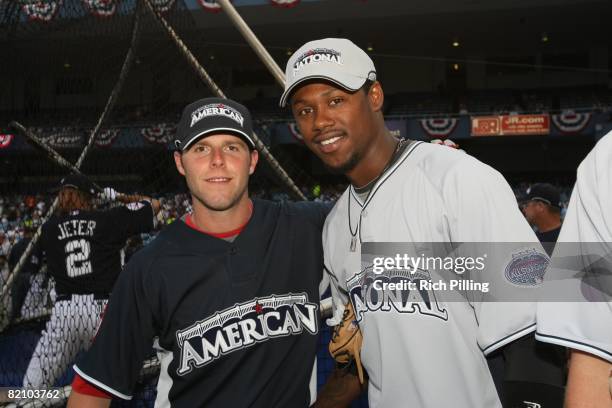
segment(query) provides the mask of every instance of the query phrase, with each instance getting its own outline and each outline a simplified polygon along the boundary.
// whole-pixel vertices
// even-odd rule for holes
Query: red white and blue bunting
[[[299,4],[300,0],[270,0],[271,4],[276,7],[285,8],[289,8],[294,7]]]
[[[204,10],[211,12],[216,13],[221,11],[221,6],[214,0],[198,0],[199,4],[204,8]]]
[[[9,147],[14,137],[14,135],[12,134],[0,134],[0,149],[3,149]]]
[[[69,127],[57,127],[53,128],[35,128],[33,133],[39,137],[44,142],[54,148],[75,148],[81,146],[83,138],[82,139],[83,134],[82,130]]]
[[[55,18],[64,0],[17,0],[21,6],[22,11],[27,16],[30,21],[34,20],[47,22]],[[97,16],[104,17],[110,17],[116,14],[118,6],[120,0],[81,0],[89,12]],[[196,0],[205,11],[217,13],[223,10],[216,0]],[[161,12],[168,12],[175,4],[177,0],[151,0],[154,7]],[[297,6],[301,0],[269,0],[270,4],[275,7],[282,8],[291,8]]]
[[[166,144],[173,140],[176,131],[175,126],[166,123],[162,123],[157,125],[141,129],[141,135],[148,141],[152,143],[161,144]]]
[[[47,22],[53,19],[62,3],[62,0],[39,0],[41,1],[26,2],[22,3],[22,10],[27,16],[29,20],[34,21],[42,21]]]
[[[83,2],[90,11],[93,14],[100,17],[109,17],[114,15],[116,11],[116,4],[115,0],[82,0]]]
[[[288,127],[292,136],[300,143],[304,143],[304,139],[302,134],[300,132],[298,127],[296,123],[292,122],[290,122],[289,124],[288,122]]]
[[[119,129],[105,129],[100,131],[96,137],[95,142],[96,146],[103,147],[110,147],[115,139],[119,133]]]
[[[566,111],[560,114],[552,115],[552,120],[556,127],[563,133],[569,134],[581,132],[587,126],[589,122],[591,117],[591,113],[577,113],[573,111]]]
[[[422,128],[430,137],[435,138],[445,138],[449,137],[456,127],[458,122],[458,118],[432,118],[428,119],[424,119],[418,120]]]

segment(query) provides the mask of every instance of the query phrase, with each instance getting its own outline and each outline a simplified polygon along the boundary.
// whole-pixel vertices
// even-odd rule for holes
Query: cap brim
[[[59,193],[62,189],[67,188],[71,188],[84,193],[94,195],[96,191],[96,189],[93,185],[90,189],[85,189],[82,187],[76,186],[78,185],[68,183],[63,185],[57,186],[49,190],[50,193]]]
[[[215,133],[219,133],[228,132],[232,134],[236,134],[243,137],[247,142],[250,148],[255,148],[255,143],[252,137],[246,133],[240,130],[233,128],[221,127],[217,128],[208,129],[205,131],[195,135],[191,137],[188,141],[181,145],[180,150],[183,151],[189,148],[194,142],[203,137],[210,134]]]
[[[74,188],[74,189],[82,191],[82,188],[76,185],[67,183],[69,184],[65,184],[61,186],[60,185],[60,189],[65,188]]]
[[[356,91],[363,86],[367,79],[368,78],[354,77],[355,81],[353,82],[349,80],[345,81],[348,83],[343,83],[335,79],[328,76],[320,75],[310,75],[299,79],[289,86],[283,93],[280,100],[279,105],[282,109],[286,106],[288,98],[294,89],[299,85],[306,81],[314,79],[323,79],[327,81],[331,82],[339,86],[344,89],[352,92]]]
[[[49,188],[49,192],[53,193],[57,193],[58,192],[64,188],[72,188],[81,191],[81,189],[77,186],[73,184],[63,184],[65,185],[60,185],[53,187],[50,190]]]
[[[518,205],[522,205],[526,203],[530,200],[528,196],[520,195],[516,197]]]

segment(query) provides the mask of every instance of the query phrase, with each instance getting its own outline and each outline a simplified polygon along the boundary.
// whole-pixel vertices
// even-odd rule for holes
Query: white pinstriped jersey
[[[573,190],[565,219],[558,239],[559,243],[584,243],[589,252],[597,251],[598,243],[602,244],[600,250],[607,254],[608,258],[607,266],[610,266],[609,256],[612,251],[612,131],[600,140],[579,166],[577,173],[577,180]],[[589,295],[608,301],[572,302],[540,302],[538,306],[536,339],[580,350],[596,355],[612,363],[612,304],[609,300],[612,293],[612,282],[609,269],[606,274],[598,279],[598,287],[590,287],[601,291],[596,294],[591,290]],[[584,286],[579,279],[560,279],[557,275],[547,276],[547,283],[555,284],[561,290],[568,290],[583,294]],[[553,255],[553,260],[566,256],[565,251],[575,246],[566,247],[562,244],[557,246]],[[550,274],[560,272],[553,269]]]
[[[535,235],[519,211],[514,195],[506,182],[498,172],[463,152],[425,143],[412,143],[373,186],[368,198],[363,203],[351,186],[343,194],[326,220],[323,235],[326,268],[332,276],[332,292],[334,303],[334,317],[329,323],[337,322],[349,297],[355,306],[363,336],[361,358],[369,376],[369,407],[437,407],[482,408],[501,407],[485,358],[487,354],[535,329],[535,303],[466,302],[416,301],[409,311],[394,307],[380,308],[370,307],[370,300],[351,284],[361,268],[360,242],[523,242],[541,251]],[[350,250],[352,233],[359,239],[354,251]],[[504,266],[498,264],[500,276]]]

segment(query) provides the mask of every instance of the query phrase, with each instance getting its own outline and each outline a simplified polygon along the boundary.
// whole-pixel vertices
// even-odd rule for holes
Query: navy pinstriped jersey
[[[121,256],[120,252],[128,237],[135,234],[150,231],[153,227],[153,214],[150,202],[142,202],[123,205],[104,211],[75,211],[70,214],[52,217],[43,227],[41,240],[43,251],[45,252],[50,275],[54,277],[58,295],[97,293],[98,294],[109,294],[121,270]]]
[[[83,378],[118,397],[129,399],[144,359],[150,351],[154,338],[158,338],[161,367],[156,406],[189,407],[307,407],[310,401],[309,384],[316,352],[319,324],[319,286],[323,268],[321,230],[328,207],[315,203],[275,203],[254,199],[254,209],[251,219],[235,240],[231,242],[202,233],[179,221],[165,228],[152,243],[134,255],[119,278],[100,329],[91,349],[75,369]]]

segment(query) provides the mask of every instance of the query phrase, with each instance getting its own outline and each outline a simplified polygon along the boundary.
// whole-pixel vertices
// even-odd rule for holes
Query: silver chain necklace
[[[364,206],[360,212],[358,224],[354,233],[351,225],[351,195],[350,190],[348,196],[348,217],[349,231],[351,235],[350,248],[350,252],[355,252],[357,243],[358,233],[360,238],[360,228],[362,216],[363,211],[373,189],[370,189],[366,198],[364,202]],[[385,173],[388,169],[395,161],[398,154],[401,151],[402,147],[407,141],[406,139],[399,139],[397,145],[388,162],[380,174],[361,188],[362,189],[370,185],[374,185]]]

